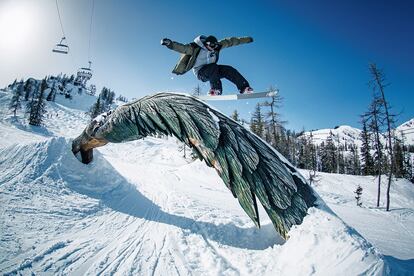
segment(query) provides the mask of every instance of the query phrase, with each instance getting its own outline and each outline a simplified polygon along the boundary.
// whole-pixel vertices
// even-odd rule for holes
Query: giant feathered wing
[[[173,135],[186,144],[194,149],[200,159],[204,160],[208,166],[214,167],[227,187],[238,200],[244,210],[257,226],[260,226],[259,216],[256,198],[260,201],[280,235],[287,239],[287,233],[291,226],[302,222],[308,208],[314,204],[315,198],[311,189],[301,175],[279,154],[265,142],[236,122],[196,98],[186,95],[167,93],[159,93],[119,107],[106,117],[105,121],[94,121],[87,127],[82,135],[75,139],[73,145],[73,151],[89,151],[90,159],[92,158],[92,148],[103,145],[109,142],[118,143],[142,138],[151,135],[158,134]]]

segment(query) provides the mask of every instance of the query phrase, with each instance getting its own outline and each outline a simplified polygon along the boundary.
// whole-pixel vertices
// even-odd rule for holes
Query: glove
[[[167,38],[163,38],[161,41],[161,45],[167,46],[167,47],[171,45],[172,43],[172,41],[171,40]]]

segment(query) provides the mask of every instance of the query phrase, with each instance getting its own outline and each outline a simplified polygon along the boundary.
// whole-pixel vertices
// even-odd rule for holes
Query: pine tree
[[[99,94],[101,110],[102,112],[109,111],[114,101],[115,97],[115,92],[114,92],[109,89],[105,87],[103,87],[100,94]]]
[[[333,141],[334,139],[333,134],[331,131],[330,133],[326,140],[326,144],[320,149],[322,150],[321,155],[322,171],[325,172],[332,173],[337,171],[337,149]]]
[[[356,175],[360,175],[361,173],[360,167],[361,169],[360,158],[358,152],[358,148],[355,144],[351,144],[353,145],[350,145],[350,166],[351,174]]]
[[[357,206],[362,207],[361,197],[363,189],[362,188],[359,184],[357,188],[354,192],[356,194],[355,198],[357,201]]]
[[[115,99],[118,101],[124,102],[124,103],[128,102],[128,99],[124,96],[120,95]]]
[[[373,159],[371,155],[371,136],[367,129],[367,125],[366,120],[363,116],[362,121],[362,131],[360,136],[361,142],[362,140],[361,153],[361,162],[362,160],[361,169],[363,175],[372,175],[374,170],[373,167]]]
[[[414,150],[414,146],[405,144],[406,140],[405,134],[402,131],[401,133],[401,141],[403,149],[403,177],[413,182],[414,184],[413,166],[411,158],[410,149],[411,146]]]
[[[51,89],[46,99],[48,101],[55,101],[57,89],[56,88],[56,81],[54,81],[52,85]]]
[[[13,90],[15,89],[17,83],[17,79],[15,79],[13,83],[10,85],[10,89]]]
[[[24,87],[24,100],[27,101],[28,101],[33,89],[33,80],[31,79],[27,79],[29,80],[26,80]]]
[[[193,90],[193,91],[192,95],[195,96],[200,96],[202,91],[201,90],[200,85],[197,85]]]
[[[346,168],[346,162],[343,148],[342,146],[338,146],[337,149],[337,173],[341,174],[345,174],[347,173]]]
[[[39,95],[34,94],[30,103],[29,118],[29,123],[30,125],[39,126],[41,125],[43,120],[43,116],[46,111],[45,103],[43,97],[44,99],[44,93],[48,86],[47,85],[46,79],[43,79],[41,85],[40,89],[40,93],[35,93]],[[37,96],[36,98],[34,97]]]
[[[285,132],[286,138],[285,142],[284,144],[282,139],[282,146],[281,151],[284,156],[295,166],[297,166],[297,161],[296,154],[298,150],[297,147],[296,136],[297,136],[295,132],[290,130],[286,130],[286,134]]]
[[[98,97],[96,102],[92,106],[89,112],[91,119],[91,120],[98,116],[100,114],[104,112],[104,108],[101,102],[101,97]]]
[[[9,104],[9,109],[13,111],[14,117],[16,117],[17,110],[21,109],[21,97],[23,93],[24,89],[24,87],[23,83],[20,83],[18,87],[14,92],[14,94]]]
[[[318,151],[317,147],[314,142],[313,138],[313,134],[314,133],[310,132],[308,140],[310,159],[308,180],[310,185],[314,183],[318,183],[320,180],[320,178],[317,172],[318,170],[318,156],[317,151]]]
[[[373,141],[374,156],[373,157],[373,166],[372,170],[377,176],[377,206],[378,208],[380,203],[381,189],[381,181],[383,170],[383,164],[384,159],[383,148],[380,137],[381,135],[381,129],[384,115],[382,109],[382,100],[375,89],[372,94],[373,98],[368,110],[362,117],[367,123],[367,127],[368,131],[372,133],[374,138]]]
[[[230,117],[237,122],[240,122],[240,119],[239,114],[237,110],[234,110],[231,116]]]
[[[400,139],[395,139],[393,153],[394,153],[395,171],[395,177],[399,177],[400,178],[404,177],[405,173],[404,169],[405,161],[404,152],[402,143]]]
[[[263,113],[262,115],[261,104],[259,103],[257,103],[255,110],[255,111],[252,116],[251,121],[250,130],[258,136],[263,138],[264,131],[265,127],[264,118]]]

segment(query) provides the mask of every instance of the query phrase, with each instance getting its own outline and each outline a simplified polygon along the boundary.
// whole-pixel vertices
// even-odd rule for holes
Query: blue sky
[[[208,89],[208,84],[199,82],[191,72],[179,77],[170,73],[180,55],[159,45],[160,38],[167,37],[183,43],[192,41],[199,34],[212,34],[219,38],[234,36],[253,36],[253,43],[222,50],[219,63],[235,66],[249,81],[252,87],[257,91],[265,90],[271,85],[278,87],[284,99],[283,106],[279,111],[288,122],[287,127],[295,130],[325,128],[344,124],[359,127],[359,115],[365,111],[370,101],[370,90],[367,85],[370,78],[368,67],[369,62],[375,62],[383,69],[390,84],[387,88],[386,94],[396,113],[400,113],[399,122],[404,122],[414,117],[414,69],[414,37],[412,33],[414,26],[414,5],[412,1],[305,1],[163,1],[151,0],[129,1],[95,0],[91,52],[94,74],[92,81],[100,88],[106,86],[129,98],[137,98],[160,91],[190,92],[199,84],[205,93]],[[5,38],[0,40],[0,86],[4,86],[16,78],[38,77],[59,72],[75,73],[77,68],[87,65],[88,55],[89,23],[93,0],[59,0],[64,27],[71,49],[69,56],[52,54],[51,48],[60,38],[60,29],[54,0],[0,0],[0,37]],[[236,108],[247,120],[257,101],[232,101],[212,104],[228,115]],[[237,89],[224,79],[224,93],[234,93]]]

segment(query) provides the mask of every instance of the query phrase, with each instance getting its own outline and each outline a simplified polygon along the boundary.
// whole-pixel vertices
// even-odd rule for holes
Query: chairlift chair
[[[90,79],[92,76],[91,61],[87,62],[89,63],[89,67],[88,68],[84,67],[79,68],[77,75],[80,76],[84,78]]]
[[[61,43],[56,44],[52,51],[56,53],[67,54],[68,54],[69,50],[69,46],[65,43],[63,42],[67,39],[64,37],[63,36],[60,42]]]
[[[89,61],[89,67],[82,67],[78,69],[77,76],[75,80],[75,84],[80,85],[84,85],[82,86],[86,87],[86,82],[92,78],[93,72],[91,68],[91,61]]]

